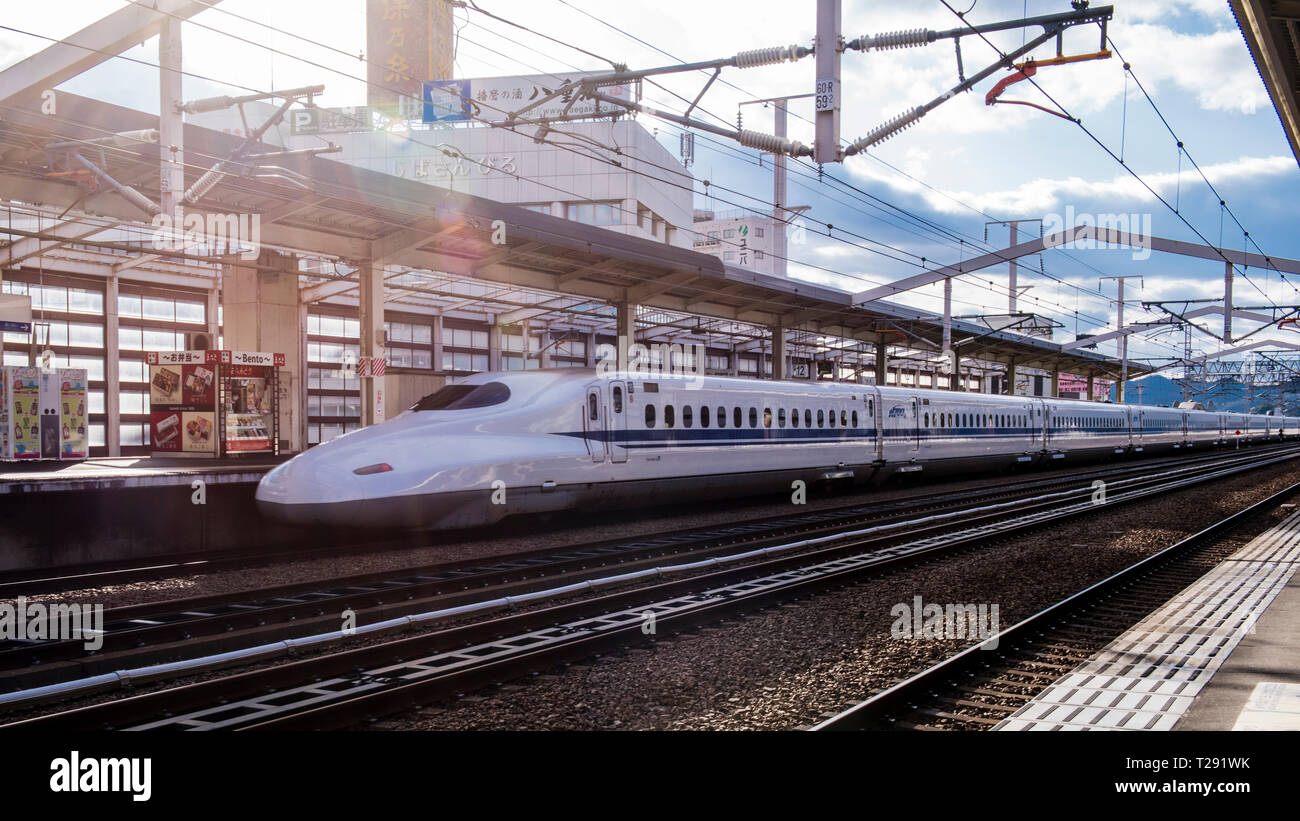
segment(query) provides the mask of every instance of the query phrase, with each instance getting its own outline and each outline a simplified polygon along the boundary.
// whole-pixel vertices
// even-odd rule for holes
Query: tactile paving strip
[[[1078,668],[1061,678],[1016,712],[995,726],[994,730],[1170,730],[1180,720],[1196,696],[1295,573],[1300,559],[1300,511],[1263,533],[1111,643]]]

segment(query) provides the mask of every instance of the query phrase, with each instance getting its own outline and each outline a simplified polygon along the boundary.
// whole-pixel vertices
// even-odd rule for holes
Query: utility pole
[[[1033,286],[1027,286],[1023,288],[1018,285],[1018,272],[1019,264],[1017,258],[1008,261],[1009,270],[1008,283],[1008,313],[1013,316],[1018,313],[1018,298],[1021,292]],[[987,242],[987,226],[992,225],[1007,225],[1009,229],[1009,235],[1008,248],[1015,247],[1019,241],[1019,228],[1022,222],[1042,222],[1042,219],[1017,219],[1017,220],[989,222],[985,224]]]
[[[790,215],[806,210],[807,206],[791,208],[787,205],[787,182],[788,154],[773,151],[774,163],[773,194],[773,274],[780,276],[788,276],[786,227]],[[781,142],[786,141],[788,128],[788,103],[793,100],[813,97],[812,93],[743,101],[739,105],[774,103],[775,107],[774,134]],[[738,128],[741,121],[738,115]]]
[[[1230,261],[1225,261],[1224,309],[1223,343],[1229,347],[1233,341],[1231,331],[1232,326],[1233,304],[1234,266]]]
[[[787,155],[782,152],[774,152],[773,213],[773,257],[774,273],[779,276],[788,276],[785,222],[785,209],[787,189]],[[788,99],[782,98],[775,101],[775,135],[783,141],[787,135]]]
[[[815,95],[815,124],[814,161],[820,164],[839,162],[843,157],[840,141],[840,96],[841,56],[844,46],[841,32],[842,0],[817,0],[817,34],[815,44],[816,78]]]
[[[159,134],[161,165],[160,169],[161,213],[171,220],[178,231],[182,223],[181,207],[185,190],[184,161],[182,78],[182,50],[181,21],[173,16],[162,21],[159,42],[159,65],[160,83]]]
[[[1121,361],[1121,377],[1117,391],[1118,404],[1124,404],[1126,393],[1125,388],[1128,374],[1127,333],[1123,331],[1125,326],[1124,319],[1125,301],[1124,297],[1125,281],[1129,279],[1144,279],[1138,275],[1121,276],[1101,277],[1098,282],[1109,280],[1116,280],[1118,285],[1117,304],[1117,329],[1122,333],[1117,342],[1117,353]]]
[[[960,367],[960,359],[952,351],[952,277],[944,277],[943,304],[942,353],[949,371],[948,378],[948,390],[958,390]]]

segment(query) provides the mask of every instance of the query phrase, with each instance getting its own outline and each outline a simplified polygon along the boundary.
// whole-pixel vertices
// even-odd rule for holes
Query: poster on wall
[[[214,449],[216,438],[215,414],[210,412],[184,412],[181,419],[184,429],[181,439],[181,449],[186,452],[212,453]]]
[[[10,420],[10,429],[13,459],[39,459],[41,454],[40,405],[40,372],[38,368],[9,368]]]
[[[87,372],[83,369],[60,369],[57,374],[60,385],[61,435],[60,459],[76,459],[85,458],[88,454],[87,423]]]
[[[149,355],[147,359],[150,363],[150,426],[151,447],[154,452],[169,453],[216,454],[218,437],[216,429],[216,387],[218,363],[212,355],[222,352],[207,351],[203,352],[165,352]]]

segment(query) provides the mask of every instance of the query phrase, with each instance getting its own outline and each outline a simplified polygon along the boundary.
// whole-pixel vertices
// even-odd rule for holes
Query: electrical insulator
[[[869,134],[852,144],[845,152],[845,156],[856,154],[869,147],[886,140],[909,127],[927,113],[923,107],[917,107],[894,118],[873,130]]]
[[[735,138],[741,145],[772,153],[787,154],[791,156],[802,156],[809,150],[802,143],[755,131],[747,130],[739,130]]]
[[[925,46],[937,40],[937,32],[925,29],[912,29],[884,33],[873,36],[863,36],[857,40],[857,47],[863,51],[868,51],[873,49],[881,51],[917,46]]]
[[[734,56],[734,65],[739,68],[749,68],[780,63],[787,61],[795,61],[811,53],[809,49],[796,45],[785,47],[772,47],[741,52]]]

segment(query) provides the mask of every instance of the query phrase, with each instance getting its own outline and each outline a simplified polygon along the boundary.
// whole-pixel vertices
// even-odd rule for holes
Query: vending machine
[[[88,458],[87,411],[87,373],[86,369],[9,366],[0,369],[4,382],[0,395],[0,458],[11,460],[74,460]]]

